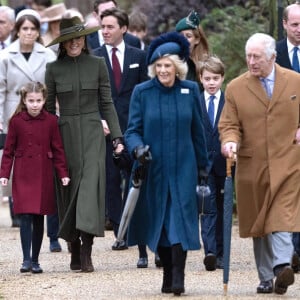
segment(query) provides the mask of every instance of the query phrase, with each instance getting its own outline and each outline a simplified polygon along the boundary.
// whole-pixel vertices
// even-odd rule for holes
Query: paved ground
[[[19,229],[10,227],[10,221],[8,213],[8,204],[0,203],[0,299],[131,299],[173,299],[173,295],[164,295],[160,293],[162,274],[161,269],[157,269],[154,264],[154,255],[149,252],[149,267],[145,269],[136,269],[137,249],[133,248],[123,251],[110,251],[114,240],[112,232],[108,231],[105,238],[96,238],[92,254],[95,272],[91,273],[70,272],[69,267],[70,258],[65,241],[60,241],[64,250],[60,253],[49,253],[49,241],[45,235],[40,258],[40,262],[45,273],[32,275],[31,273],[21,274],[19,270],[22,259],[19,234]],[[270,295],[257,295],[255,291],[258,282],[253,259],[251,239],[239,239],[237,232],[237,227],[233,226],[231,270],[227,297],[223,297],[222,271],[206,272],[203,265],[203,251],[188,252],[186,271],[186,293],[182,295],[182,299],[263,299],[300,299],[300,274],[296,275],[296,282],[284,296]]]

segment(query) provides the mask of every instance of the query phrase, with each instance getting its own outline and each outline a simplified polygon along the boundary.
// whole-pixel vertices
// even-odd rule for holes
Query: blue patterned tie
[[[272,92],[268,82],[268,79],[266,78],[262,78],[261,80],[263,87],[265,90],[268,97],[269,98],[271,99],[272,97]]]
[[[293,52],[292,62],[292,66],[293,70],[294,70],[299,73],[300,71],[299,65],[298,54],[298,47],[294,47]]]
[[[214,127],[214,110],[215,112],[214,104],[214,100],[215,96],[213,95],[212,94],[209,98],[208,113],[209,119],[211,123],[212,127]]]

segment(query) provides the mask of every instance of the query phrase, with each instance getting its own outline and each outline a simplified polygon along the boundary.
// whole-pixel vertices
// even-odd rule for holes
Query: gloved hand
[[[122,137],[118,137],[112,140],[113,150],[114,152],[120,143],[122,145],[124,146],[124,142]]]
[[[204,169],[200,169],[198,173],[198,185],[202,186],[205,185],[205,187],[208,183],[208,174],[206,170]]]
[[[142,165],[146,165],[152,158],[151,152],[149,150],[149,145],[141,145],[136,147],[134,153],[135,153],[135,157],[140,164]]]
[[[144,180],[146,176],[146,167],[142,165],[140,165],[132,171],[133,173],[133,182],[134,184],[138,184],[139,180]]]

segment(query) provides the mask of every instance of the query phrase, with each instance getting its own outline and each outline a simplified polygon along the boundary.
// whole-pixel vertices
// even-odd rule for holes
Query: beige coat
[[[232,81],[228,86],[225,92],[225,104],[219,124],[220,136],[222,144],[229,141],[237,142],[239,146],[236,170],[236,190],[240,237],[257,237],[277,231],[300,232],[300,146],[294,143],[296,132],[299,125],[300,81],[300,75],[294,72],[275,65],[275,82],[272,100],[268,99],[259,79],[247,72]]]

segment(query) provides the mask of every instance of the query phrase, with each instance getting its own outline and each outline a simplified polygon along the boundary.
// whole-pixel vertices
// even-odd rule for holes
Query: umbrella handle
[[[231,168],[234,164],[234,159],[232,158],[227,158],[226,161],[226,176],[228,177],[232,177],[232,173]]]

